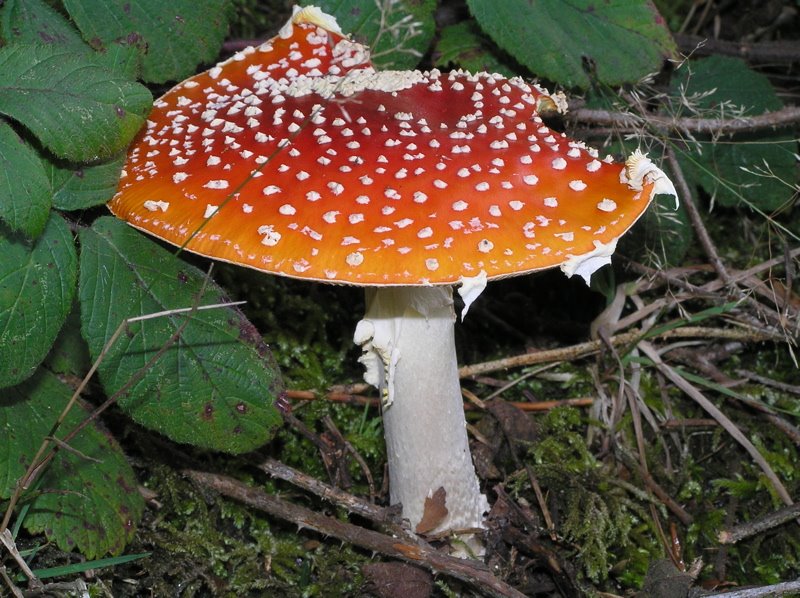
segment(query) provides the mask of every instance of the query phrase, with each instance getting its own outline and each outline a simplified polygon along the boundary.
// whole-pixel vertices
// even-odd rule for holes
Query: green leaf
[[[0,38],[7,44],[18,44],[18,43],[59,46],[63,49],[75,51],[90,50],[78,33],[63,16],[42,0],[6,0],[0,9]]]
[[[51,204],[51,192],[42,162],[37,154],[4,120],[0,118],[0,218],[14,230],[19,231],[30,237],[37,237],[42,231],[47,221]]]
[[[250,323],[235,308],[220,308],[156,318],[129,325],[100,366],[100,378],[109,395],[126,390],[118,399],[120,406],[137,421],[177,441],[235,453],[251,450],[268,441],[281,418],[273,402],[282,388],[279,374],[266,345]],[[84,335],[89,345],[91,355],[96,358],[120,323],[128,317],[193,306],[202,290],[204,275],[120,221],[105,216],[81,232],[81,265],[80,296]],[[210,281],[200,304],[215,304],[228,301],[221,289]],[[178,339],[146,370],[149,363],[185,323]]]
[[[335,16],[343,32],[351,34],[356,41],[370,47],[373,63],[381,69],[412,69],[418,64],[430,45],[435,31],[434,13],[436,8],[436,0],[303,0],[299,4],[317,6],[327,13]]]
[[[694,182],[698,184],[720,204],[726,206],[749,205],[768,212],[776,209],[792,198],[792,183],[796,180],[795,167],[796,139],[786,135],[767,133],[741,135],[731,138],[707,139],[699,138],[698,143],[689,143],[680,161]],[[691,106],[690,116],[710,118],[729,118],[733,115],[750,116],[780,109],[783,104],[766,77],[753,71],[740,59],[724,57],[711,57],[693,62],[687,62],[678,72],[672,83],[672,96],[683,98],[681,106]]]
[[[63,374],[79,378],[83,378],[90,368],[92,364],[87,345],[81,334],[80,325],[80,316],[78,303],[74,302],[73,308],[68,317],[45,360],[44,365],[48,370],[57,374]]]
[[[472,72],[482,72],[499,73],[507,77],[511,77],[519,74],[514,68],[505,62],[494,52],[490,42],[485,38],[474,20],[468,20],[442,29],[434,54],[434,66],[444,69],[456,66]]]
[[[51,151],[59,157],[74,162],[97,160],[117,153],[124,149],[143,124],[151,106],[152,98],[148,90],[141,85],[115,75],[82,54],[49,46],[17,45],[0,48],[0,112],[22,123]]]
[[[672,81],[672,91],[688,98],[688,104],[695,107],[695,111],[709,110],[716,111],[725,107],[729,113],[736,108],[743,109],[742,115],[755,115],[781,108],[783,104],[776,94],[767,77],[750,69],[742,59],[719,56],[714,56],[691,62],[685,62],[676,73]]]
[[[586,59],[594,64],[597,79],[604,84],[615,85],[636,81],[647,74],[659,71],[664,60],[675,53],[675,44],[655,6],[650,1],[610,0],[599,2],[584,0],[467,0],[470,10],[481,26],[499,45],[537,75],[568,87],[588,88],[591,82],[585,66]]]
[[[0,388],[16,384],[30,376],[49,351],[72,306],[77,275],[77,258],[71,233],[64,219],[53,212],[43,233],[36,241],[29,241],[10,234],[0,234],[0,306]]]
[[[88,42],[97,49],[104,49],[115,42],[126,40],[147,49],[142,64],[144,81],[155,83],[184,79],[194,73],[200,63],[212,61],[218,54],[228,28],[229,2],[225,0],[172,0],[168,2],[157,0],[64,0],[65,7]]]
[[[8,0],[0,10],[0,38],[8,44],[17,43],[56,46],[62,49],[78,53],[115,74],[131,79],[136,79],[140,74],[142,57],[146,49],[143,43],[135,37],[118,40],[98,53],[94,52],[83,40],[78,32],[67,19],[42,0]]]
[[[115,440],[106,432],[94,425],[89,425],[67,444],[80,454],[61,450],[43,474],[36,488],[40,494],[33,499],[24,521],[24,526],[33,533],[43,532],[63,550],[77,549],[89,559],[109,553],[118,554],[132,537],[143,510],[143,500],[138,491],[135,476]],[[16,482],[23,474],[44,438],[48,435],[59,414],[70,398],[73,391],[51,374],[42,369],[24,384],[5,390],[0,400],[0,429],[5,431],[0,437],[0,497],[7,498],[13,490]],[[57,436],[62,437],[88,416],[86,406],[79,403],[69,413]]]
[[[107,163],[90,166],[73,166],[48,164],[47,169],[53,191],[53,206],[63,210],[78,210],[100,205],[106,203],[115,193],[124,161],[124,156]]]

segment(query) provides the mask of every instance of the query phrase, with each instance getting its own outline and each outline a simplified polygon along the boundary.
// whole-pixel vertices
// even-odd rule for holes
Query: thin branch
[[[30,584],[34,587],[41,587],[41,583],[20,554],[17,548],[13,537],[9,529],[4,529],[0,534],[0,542],[6,549],[28,579]]]
[[[732,280],[710,236],[694,201],[694,196],[684,176],[683,171],[673,151],[669,148],[666,155],[679,194],[699,241],[711,264],[724,283],[728,286],[732,285]]]
[[[703,598],[765,598],[787,596],[793,593],[800,591],[800,580],[786,582],[773,585],[736,590],[731,592],[726,592],[710,594],[705,594]]]
[[[313,391],[289,390],[285,392],[288,398],[299,401],[307,401],[322,400],[358,406],[367,406],[377,409],[381,406],[378,398],[331,391],[321,395]],[[518,401],[508,403],[523,411],[532,412],[548,411],[561,406],[586,407],[593,405],[594,399],[590,397],[578,397],[566,399],[529,402]],[[477,408],[472,402],[464,401],[464,410],[473,410]],[[496,391],[493,395],[500,394]],[[506,391],[505,387],[501,390]]]
[[[759,518],[719,532],[718,537],[718,541],[722,544],[732,544],[767,530],[772,529],[787,522],[800,517],[800,503],[796,503]]]
[[[363,528],[291,503],[259,489],[250,487],[231,477],[193,470],[183,470],[185,474],[197,484],[214,490],[274,516],[320,533],[383,555],[426,568],[436,573],[459,579],[489,596],[497,598],[526,598],[523,594],[494,576],[485,564],[475,560],[452,557],[433,548],[423,541],[411,538],[399,538]]]
[[[567,113],[566,118],[575,125],[584,126],[590,125],[613,128],[615,132],[640,132],[644,126],[655,132],[665,135],[677,132],[682,133],[717,135],[730,135],[793,127],[800,124],[800,106],[788,106],[781,109],[757,115],[723,119],[710,118],[670,117],[653,114],[642,116],[629,113],[585,108],[578,108]]]
[[[257,467],[271,476],[286,481],[344,509],[384,526],[390,525],[396,526],[399,533],[400,516],[397,509],[380,507],[328,484],[280,462],[272,458],[268,458]]]
[[[482,363],[465,366],[459,370],[459,375],[464,378],[500,370],[556,361],[569,361],[593,355],[600,351],[606,344],[600,340],[594,340],[558,349],[538,351]],[[650,338],[669,339],[699,339],[736,340],[746,342],[761,342],[769,340],[783,340],[781,337],[757,330],[748,329],[684,326],[659,333]],[[644,333],[636,330],[612,336],[608,341],[614,346],[630,344],[642,338]]]
[[[697,35],[679,33],[674,36],[681,52],[687,55],[700,56],[720,55],[737,57],[754,64],[789,64],[800,61],[800,42],[792,40],[753,42],[720,40]]]

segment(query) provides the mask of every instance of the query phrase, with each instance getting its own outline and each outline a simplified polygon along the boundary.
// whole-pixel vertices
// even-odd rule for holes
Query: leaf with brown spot
[[[426,534],[433,530],[440,525],[449,512],[446,506],[446,491],[443,487],[439,487],[432,496],[425,499],[424,509],[422,518],[415,529],[416,533],[421,534]]]
[[[93,559],[109,553],[120,554],[132,538],[143,511],[144,505],[134,473],[116,441],[105,431],[91,423],[67,444],[70,450],[62,450],[43,473],[38,486],[41,493],[30,501],[30,509],[24,519],[24,527],[32,533],[42,532],[64,550],[78,549],[86,558]],[[0,428],[7,431],[0,440],[0,499],[8,498],[36,452],[43,438],[48,435],[54,422],[73,391],[41,367],[32,377],[22,384],[4,390],[0,402]],[[58,436],[62,437],[88,416],[88,407],[80,403],[69,413]]]
[[[256,332],[243,336],[240,331],[253,327],[236,307],[221,307],[188,314],[174,314],[131,324],[110,350],[98,369],[100,378],[109,396],[125,387],[127,393],[117,400],[121,408],[138,422],[175,440],[207,448],[235,453],[246,452],[266,443],[282,419],[273,402],[283,389],[279,373],[269,350]],[[229,302],[223,291],[200,272],[118,220],[101,217],[90,228],[81,231],[81,266],[80,293],[83,333],[93,358],[97,358],[118,325],[128,317],[191,307],[200,295],[200,304],[219,304]],[[126,388],[133,377],[136,383]]]

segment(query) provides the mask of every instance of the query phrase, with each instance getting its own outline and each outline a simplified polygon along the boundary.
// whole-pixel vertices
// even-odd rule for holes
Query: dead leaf
[[[439,487],[431,497],[426,498],[424,508],[423,516],[421,520],[415,528],[416,533],[421,534],[426,534],[433,530],[440,525],[449,512],[446,506],[446,491],[443,487]]]

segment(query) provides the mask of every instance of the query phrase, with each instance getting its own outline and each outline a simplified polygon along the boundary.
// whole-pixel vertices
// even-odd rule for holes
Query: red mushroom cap
[[[147,126],[131,147],[118,192],[108,205],[114,214],[167,241],[206,256],[286,276],[360,285],[449,284],[475,276],[504,277],[559,265],[569,274],[582,272],[582,263],[607,262],[618,238],[639,218],[656,192],[675,193],[664,175],[638,152],[624,166],[599,160],[596,152],[546,127],[536,112],[540,102],[559,103],[535,85],[487,73],[398,71],[374,71],[366,48],[345,38],[332,18],[309,7],[296,13],[281,34],[175,86],[156,102]]]

